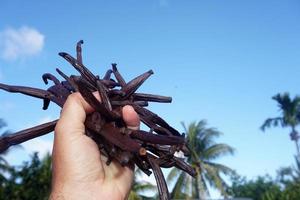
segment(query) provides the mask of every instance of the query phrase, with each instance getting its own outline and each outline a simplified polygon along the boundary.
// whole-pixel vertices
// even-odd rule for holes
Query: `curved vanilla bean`
[[[175,166],[180,169],[186,172],[193,177],[195,177],[197,174],[194,168],[193,168],[182,159],[175,157],[172,158],[175,160]]]
[[[0,137],[0,153],[4,152],[6,150],[11,146],[19,144],[34,138],[44,135],[53,131],[55,127],[58,120],[53,120],[55,121],[50,122],[40,125],[27,129],[11,134],[5,135]]]
[[[159,166],[157,162],[157,158],[155,158],[149,154],[147,154],[147,157],[152,169],[156,180],[159,193],[160,200],[170,200],[170,196],[167,185],[164,178],[163,174],[160,167]]]
[[[46,73],[42,75],[42,78],[45,84],[48,84],[48,80],[49,80],[53,81],[55,85],[59,85],[60,83],[60,82],[55,76],[50,73]]]
[[[165,168],[169,168],[174,167],[174,166],[176,162],[176,161],[172,159],[166,160],[168,159],[159,159],[159,166]]]
[[[43,99],[43,108],[41,109],[46,110],[47,110],[50,104],[50,100],[48,99]]]

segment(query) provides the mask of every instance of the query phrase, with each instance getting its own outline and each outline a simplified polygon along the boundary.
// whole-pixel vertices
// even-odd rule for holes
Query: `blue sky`
[[[55,73],[56,66],[68,74],[77,73],[56,53],[63,51],[75,54],[75,44],[80,38],[85,41],[83,52],[85,64],[94,72],[101,75],[107,70],[111,63],[116,62],[127,80],[150,69],[156,73],[144,84],[140,91],[172,96],[173,104],[151,105],[151,109],[161,115],[172,125],[182,131],[181,120],[187,123],[197,120],[206,119],[209,126],[215,127],[225,134],[216,141],[227,143],[236,148],[236,155],[218,160],[237,170],[237,172],[250,178],[267,173],[275,175],[277,168],[294,164],[295,145],[289,140],[288,129],[271,129],[263,134],[258,128],[266,118],[279,115],[276,104],[271,98],[274,94],[287,91],[293,96],[300,93],[300,36],[300,2],[295,0],[243,1],[197,1],[157,0],[89,1],[51,1],[50,5],[39,1],[4,0],[0,2],[0,82],[46,88],[41,79],[41,75],[46,72]],[[10,129],[15,131],[45,121],[58,117],[59,109],[53,103],[47,111],[41,111],[42,102],[28,97],[0,92],[0,117],[5,119]],[[12,151],[8,157],[10,162],[17,163],[26,158],[29,151],[50,148],[52,143],[52,135],[28,143],[23,150]]]

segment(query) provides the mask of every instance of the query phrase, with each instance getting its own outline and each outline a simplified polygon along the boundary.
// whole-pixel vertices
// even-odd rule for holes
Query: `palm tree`
[[[296,165],[297,166],[292,166],[284,167],[280,168],[277,172],[277,181],[283,185],[285,186],[289,184],[298,183],[299,185],[300,181],[300,161],[298,157],[295,157]]]
[[[220,191],[222,195],[226,196],[227,185],[221,175],[229,175],[235,172],[228,167],[224,165],[214,162],[214,160],[224,155],[229,154],[233,154],[234,150],[233,148],[226,144],[221,143],[217,143],[214,141],[216,137],[218,137],[222,134],[214,128],[206,128],[207,124],[205,120],[202,120],[197,123],[195,122],[191,123],[188,128],[182,123],[183,126],[187,135],[187,140],[191,153],[187,158],[187,162],[192,165],[195,169],[197,173],[196,177],[194,178],[183,172],[178,170],[177,168],[173,168],[168,175],[167,180],[171,184],[177,176],[175,184],[171,193],[171,198],[178,199],[206,199],[207,196],[209,196],[208,185]]]
[[[4,181],[5,180],[5,176],[3,174],[9,170],[9,165],[2,155],[0,155],[0,181]],[[4,126],[5,128],[6,124],[3,119],[0,119],[0,131]],[[8,133],[8,131],[6,131],[2,133],[1,132],[0,136]]]
[[[137,168],[137,170],[135,170],[135,174],[132,187],[129,196],[128,200],[151,200],[155,198],[145,196],[140,193],[142,193],[148,191],[152,191],[152,192],[156,191],[156,186],[150,183],[151,182],[143,181],[139,181],[137,178],[138,175],[139,177],[142,173],[142,171],[141,170]]]
[[[10,166],[3,156],[3,155],[0,154],[0,199],[2,199],[4,198],[3,194],[4,192],[4,188],[9,184],[8,175],[10,175],[12,173],[14,168]],[[2,128],[6,126],[6,124],[3,119],[0,119],[0,131],[1,131]],[[2,134],[3,135],[8,133],[8,131],[3,131],[5,132],[0,132],[0,133],[0,138]]]
[[[267,118],[261,127],[261,131],[265,131],[265,129],[270,127],[272,126],[276,127],[280,125],[282,127],[290,127],[291,129],[290,135],[290,139],[295,142],[297,151],[297,157],[299,157],[300,153],[298,142],[299,138],[299,134],[296,130],[296,126],[300,124],[300,111],[299,113],[300,105],[300,97],[298,96],[294,97],[292,100],[289,94],[290,93],[285,93],[281,94],[277,94],[271,98],[276,101],[281,112],[281,116],[273,118]]]

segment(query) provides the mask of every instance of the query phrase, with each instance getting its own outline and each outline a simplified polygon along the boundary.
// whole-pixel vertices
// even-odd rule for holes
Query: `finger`
[[[60,118],[54,131],[58,133],[63,132],[63,134],[84,134],[85,130],[84,121],[85,123],[86,115],[93,112],[94,110],[84,99],[81,95],[80,93],[74,93],[70,95],[69,96],[63,107]],[[99,94],[95,92],[96,99],[100,99]]]
[[[138,115],[135,111],[132,106],[127,105],[123,107],[122,112],[123,119],[125,122],[127,126],[127,128],[135,130],[139,129],[140,123],[140,119]]]

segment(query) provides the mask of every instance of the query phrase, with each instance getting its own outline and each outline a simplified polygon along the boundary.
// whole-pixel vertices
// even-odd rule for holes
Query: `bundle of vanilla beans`
[[[102,154],[107,157],[107,166],[113,160],[117,161],[123,166],[129,165],[133,163],[137,166],[145,173],[149,175],[153,172],[157,183],[160,199],[171,199],[168,190],[161,168],[165,168],[176,167],[186,172],[192,176],[196,175],[195,170],[185,162],[183,158],[176,157],[174,153],[182,151],[185,156],[189,155],[189,151],[184,134],[181,134],[164,120],[156,114],[147,109],[148,102],[155,102],[170,103],[172,99],[168,97],[157,95],[141,93],[136,92],[137,90],[149,76],[153,74],[151,70],[127,82],[124,79],[117,69],[116,64],[112,64],[112,69],[109,69],[103,77],[96,76],[92,73],[84,66],[82,61],[81,40],[76,44],[77,59],[64,52],[58,54],[69,62],[80,74],[80,76],[72,75],[68,76],[58,69],[55,69],[64,80],[60,82],[53,74],[47,73],[42,76],[43,80],[47,85],[49,80],[54,84],[46,90],[35,88],[20,86],[15,86],[0,84],[0,89],[15,93],[20,93],[42,99],[44,104],[43,109],[47,109],[51,101],[62,107],[69,95],[75,92],[79,92],[83,97],[96,111],[89,115],[85,121],[86,129],[86,134],[96,142]],[[53,131],[58,120],[43,124],[12,134],[0,137],[0,153],[12,146],[43,135]],[[142,122],[150,128],[150,131],[136,130],[131,130],[126,127],[121,115],[121,108],[126,105],[131,105],[138,114]],[[92,93],[96,91],[100,92],[101,102],[96,99]],[[114,75],[115,79],[113,79],[112,74]]]

